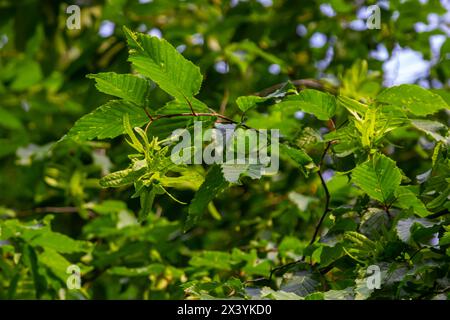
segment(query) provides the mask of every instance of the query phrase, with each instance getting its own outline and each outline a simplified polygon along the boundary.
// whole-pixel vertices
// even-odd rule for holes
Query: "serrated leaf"
[[[409,84],[405,84],[396,86],[386,89],[379,94],[376,98],[377,101],[382,103],[395,105],[404,108],[414,114],[419,116],[423,116],[434,113],[442,109],[447,109],[448,106],[441,96],[438,95],[417,85]]]
[[[428,220],[419,218],[405,218],[407,219],[402,219],[398,221],[396,228],[397,234],[400,240],[401,240],[406,243],[409,243],[411,239],[411,228],[414,224],[418,224],[426,228],[430,228],[435,224]]]
[[[354,300],[354,292],[352,287],[347,287],[347,288],[340,290],[330,290],[323,293],[325,301],[326,300]]]
[[[107,175],[100,179],[99,183],[101,187],[119,187],[127,185],[133,183],[142,175],[145,168],[136,171],[130,168],[125,170],[117,171]]]
[[[304,151],[301,149],[292,147],[286,144],[281,143],[279,146],[280,150],[281,153],[286,155],[291,159],[292,159],[297,166],[302,172],[306,177],[307,175],[307,171],[305,170],[305,166],[313,162],[312,158]]]
[[[375,154],[373,158],[354,168],[352,172],[352,181],[371,197],[385,204],[393,197],[395,191],[400,184],[402,175],[400,170],[396,165],[394,161],[387,157],[381,154]]]
[[[439,122],[431,120],[416,119],[412,119],[414,120],[411,120],[411,124],[416,128],[420,130],[430,136],[437,141],[441,141],[447,144],[450,144],[450,137],[448,137],[448,127],[445,125]],[[445,136],[443,135],[445,132]]]
[[[368,208],[367,212],[365,212],[361,219],[359,230],[360,232],[370,238],[374,238],[382,234],[382,230],[388,226],[389,218],[387,214],[384,210],[376,208]]]
[[[301,271],[297,272],[289,278],[285,279],[284,280],[280,288],[282,291],[295,293],[297,296],[304,297],[316,291],[317,287],[319,283],[317,280],[315,275],[307,271]]]
[[[85,140],[113,138],[118,136],[124,133],[123,118],[125,114],[129,114],[129,119],[131,127],[139,127],[150,121],[142,108],[123,101],[113,100],[89,113],[78,120],[68,133],[67,137],[82,141]]]
[[[447,228],[449,231],[446,231],[442,236],[439,241],[439,245],[442,246],[448,245],[450,244],[450,228]]]
[[[292,292],[286,292],[282,290],[278,290],[276,291],[268,287],[263,287],[261,291],[260,297],[263,298],[277,300],[303,300],[304,298]]]
[[[32,276],[35,290],[35,298],[39,299],[46,289],[46,280],[44,276],[39,273],[39,268],[36,251],[30,246],[26,245],[23,250],[23,255],[24,261],[27,266],[31,271]]]
[[[178,100],[183,101],[194,96],[199,92],[202,81],[202,76],[198,67],[188,60],[183,57],[170,43],[163,39],[139,33],[135,33],[124,27],[130,49],[130,55],[129,60],[137,71],[143,75],[148,77],[160,86],[159,87]]]
[[[31,246],[38,246],[43,248],[52,249],[58,252],[64,253],[88,252],[91,247],[91,243],[86,241],[75,240],[63,234],[55,232],[42,232],[27,241]]]
[[[306,89],[301,91],[298,95],[293,95],[287,96],[284,100],[277,104],[282,110],[284,106],[285,107],[297,107],[298,109],[308,113],[314,114],[319,120],[328,120],[335,114],[336,108],[336,101],[335,97],[330,94],[316,90],[312,89]]]
[[[231,164],[226,163],[221,165],[223,175],[226,181],[233,183],[239,183],[239,178],[243,175],[247,176],[253,179],[259,179],[261,178],[264,166],[260,164],[235,164],[231,163]]]
[[[105,73],[91,74],[86,77],[96,80],[96,88],[101,92],[121,98],[139,105],[143,105],[148,88],[148,82],[143,78],[130,74],[117,74],[113,72],[107,72]]]
[[[108,274],[120,276],[131,277],[139,277],[153,275],[158,275],[163,273],[166,268],[163,264],[155,263],[143,267],[135,268],[130,268],[122,266],[119,266],[113,267],[108,270]]]
[[[413,191],[411,191],[408,187],[404,186],[399,186],[395,192],[396,200],[394,206],[404,209],[411,209],[421,217],[425,217],[431,214],[427,209],[421,200],[417,198]]]
[[[65,284],[70,274],[67,271],[69,266],[74,265],[70,262],[63,256],[54,250],[50,248],[45,248],[43,252],[38,255],[38,261],[44,265],[51,270],[54,275]],[[87,267],[83,265],[80,265],[81,273],[84,274],[90,271],[93,267],[91,266]]]
[[[156,191],[154,187],[149,187],[151,188],[146,188],[140,195],[140,202],[141,208],[139,212],[139,221],[144,221],[147,217],[151,211],[154,201],[156,195]]]
[[[267,97],[251,96],[241,96],[236,99],[236,103],[241,111],[245,112],[254,107],[259,103],[261,103],[267,100],[268,99]]]
[[[185,231],[195,225],[199,221],[207,207],[207,206],[215,197],[218,194],[222,191],[228,186],[228,182],[227,182],[222,174],[220,166],[215,166],[210,169],[205,178],[205,180],[196,193],[194,197],[189,206],[188,213],[188,217],[185,226]]]

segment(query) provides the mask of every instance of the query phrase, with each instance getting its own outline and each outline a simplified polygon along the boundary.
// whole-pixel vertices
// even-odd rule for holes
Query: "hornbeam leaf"
[[[328,120],[335,114],[336,108],[336,101],[335,97],[328,93],[327,93],[312,89],[306,89],[301,91],[298,95],[292,95],[288,96],[282,101],[278,105],[281,109],[284,107],[297,107],[301,110],[305,112],[310,113],[314,115],[320,120]]]
[[[87,77],[96,81],[96,88],[101,92],[121,98],[139,105],[143,105],[148,88],[148,82],[143,78],[130,74],[117,74],[113,72],[105,72],[107,73],[89,74]]]
[[[415,115],[422,116],[434,113],[442,109],[448,109],[448,105],[442,97],[427,90],[417,85],[407,84],[403,84],[403,85],[391,87],[381,92],[375,99],[379,102],[399,106],[409,111]]]
[[[202,81],[202,76],[198,67],[188,60],[183,57],[176,49],[165,40],[155,37],[139,33],[135,33],[125,27],[124,29],[130,49],[130,55],[129,60],[138,72],[154,81],[162,89],[179,101],[196,100],[191,98],[199,92]]]
[[[129,114],[129,119],[131,127],[139,127],[150,121],[142,108],[126,102],[124,101],[113,100],[96,109],[78,120],[68,133],[67,136],[76,140],[86,140],[112,138],[116,137],[124,133],[123,118],[125,114]]]
[[[205,178],[205,180],[196,193],[194,197],[189,206],[188,217],[185,226],[185,230],[187,230],[193,226],[199,221],[208,205],[216,196],[228,186],[228,182],[227,182],[222,174],[220,166],[215,166],[210,169]]]
[[[395,192],[396,198],[395,206],[405,209],[409,209],[410,208],[421,217],[425,217],[431,214],[427,209],[423,203],[416,195],[411,189],[406,186],[399,186]]]
[[[62,253],[89,252],[91,246],[91,242],[85,241],[75,240],[63,234],[55,232],[39,232],[41,233],[36,233],[37,235],[26,241],[33,247],[39,246],[43,248],[56,250],[57,252]]]
[[[292,147],[286,144],[282,143],[281,145],[280,143],[280,149],[281,153],[285,154],[290,157],[306,177],[308,175],[306,169],[305,171],[305,166],[313,162],[312,158],[303,150],[301,149]]]
[[[395,191],[400,186],[402,174],[400,170],[396,165],[394,161],[383,155],[379,154],[375,154],[373,158],[354,168],[352,172],[352,178],[353,182],[371,197],[385,204],[391,199]]]
[[[100,181],[100,186],[105,187],[118,187],[130,184],[134,182],[142,175],[145,168],[138,170],[133,170],[132,168],[114,172],[103,177]]]
[[[431,120],[416,119],[412,119],[414,120],[411,120],[411,124],[416,128],[429,135],[435,139],[437,141],[441,141],[447,144],[447,145],[450,144],[450,138],[448,135],[448,127],[445,125],[439,122]]]
[[[245,112],[254,107],[259,103],[261,103],[267,101],[270,97],[250,96],[241,96],[236,99],[236,102],[238,106],[241,111]]]

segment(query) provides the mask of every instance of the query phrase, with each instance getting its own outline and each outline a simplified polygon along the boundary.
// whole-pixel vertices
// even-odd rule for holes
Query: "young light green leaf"
[[[88,252],[91,247],[91,243],[86,241],[75,240],[63,234],[49,231],[50,232],[42,232],[27,241],[32,246],[38,246],[44,248],[49,248],[61,253]]]
[[[286,107],[290,107],[294,106],[305,112],[313,114],[320,120],[328,120],[335,114],[336,108],[336,101],[335,97],[328,93],[327,93],[312,89],[306,89],[301,91],[298,95],[292,95],[288,96],[282,101],[278,104],[281,108]]]
[[[442,109],[446,109],[449,107],[442,97],[427,90],[417,85],[408,84],[404,84],[399,86],[395,86],[384,90],[377,96],[376,100],[382,103],[396,105],[405,109],[418,116],[423,116],[434,113]]]
[[[125,129],[126,134],[130,137],[131,141],[126,140],[128,144],[139,152],[142,153],[144,152],[144,147],[138,139],[135,134],[130,123],[129,116],[129,114],[124,114],[123,121],[124,131]]]
[[[395,192],[396,200],[394,206],[404,209],[411,209],[421,217],[425,217],[431,214],[427,209],[421,200],[417,198],[416,194],[409,188],[405,186],[399,186]]]
[[[131,74],[117,74],[113,72],[107,72],[105,73],[91,74],[86,77],[96,80],[96,88],[101,92],[121,98],[139,105],[143,105],[148,88],[148,81],[142,78]]]
[[[251,96],[242,96],[237,98],[236,102],[238,106],[241,111],[245,112],[254,107],[259,103],[261,103],[267,100],[268,99],[267,97]]]
[[[387,157],[381,154],[375,154],[372,159],[370,159],[352,170],[352,178],[353,182],[371,197],[385,204],[393,197],[395,191],[400,184],[402,175],[400,170],[396,165],[394,161]]]
[[[264,166],[260,164],[244,164],[226,163],[221,165],[223,175],[226,181],[233,183],[238,183],[239,179],[242,175],[247,176],[253,179],[260,179],[262,175],[262,171]]]
[[[283,143],[281,144],[280,145],[280,153],[285,154],[290,157],[306,177],[307,173],[305,169],[305,166],[313,162],[311,158],[306,152],[301,149],[295,148]]]
[[[142,175],[145,168],[139,170],[127,169],[123,170],[114,172],[105,176],[101,179],[99,183],[101,187],[119,187],[123,186],[128,185],[134,182]]]
[[[129,119],[131,127],[141,126],[148,122],[148,118],[143,109],[139,107],[124,101],[113,100],[89,113],[78,120],[68,133],[66,137],[81,141],[85,140],[113,138],[118,136],[124,133],[123,118],[125,114],[129,114]]]
[[[155,197],[156,193],[156,191],[154,187],[149,187],[144,190],[140,195],[140,200],[141,208],[139,212],[139,221],[141,222],[145,220],[151,211]]]
[[[134,68],[143,75],[148,77],[156,83],[165,91],[179,101],[184,101],[191,98],[199,92],[202,81],[202,76],[199,68],[185,58],[169,43],[166,40],[139,33],[135,33],[124,27],[130,49],[130,55],[129,59],[132,63]]]

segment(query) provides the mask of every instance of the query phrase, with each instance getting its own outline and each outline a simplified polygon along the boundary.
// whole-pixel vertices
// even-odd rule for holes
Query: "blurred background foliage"
[[[128,148],[119,138],[106,142],[79,143],[66,141],[53,147],[78,118],[107,101],[108,97],[98,92],[86,74],[106,71],[131,72],[122,26],[167,39],[187,58],[200,66],[204,79],[199,98],[213,108],[233,116],[237,108],[234,101],[239,96],[252,94],[288,80],[305,79],[324,79],[337,86],[341,85],[346,72],[358,60],[367,59],[371,79],[365,90],[378,91],[383,84],[416,83],[435,90],[449,103],[450,6],[446,0],[368,1],[321,0],[315,1],[273,0],[248,1],[196,0],[191,1],[161,0],[60,1],[54,0],[0,0],[0,216],[6,218],[2,233],[22,232],[24,241],[15,249],[7,242],[0,242],[4,259],[0,259],[0,298],[180,298],[199,295],[214,289],[215,294],[224,296],[241,291],[244,284],[239,279],[267,276],[271,267],[299,256],[305,248],[319,216],[323,194],[317,177],[302,178],[288,166],[278,181],[249,183],[234,187],[218,199],[198,227],[187,233],[181,232],[187,209],[163,196],[158,199],[152,221],[143,227],[137,224],[134,214],[139,208],[138,200],[130,199],[131,190],[99,190],[98,179],[103,175],[126,165]],[[412,137],[406,149],[397,160],[401,168],[412,175],[424,172],[427,167],[413,161],[418,154],[423,159],[431,159],[429,142]],[[71,262],[83,265],[83,288],[75,292],[65,290],[66,268]],[[381,9],[381,29],[368,30],[365,23],[367,7],[377,3]],[[66,9],[71,3],[81,7],[81,30],[68,30]],[[330,187],[337,195],[333,201],[350,196],[353,191],[345,187],[343,181],[336,179]],[[163,106],[170,98],[157,87],[152,94],[152,108]],[[305,127],[316,120],[301,115],[288,121],[287,126]],[[194,192],[181,190],[176,197],[189,202]],[[20,259],[22,268],[14,268]],[[36,223],[45,228],[35,229]]]

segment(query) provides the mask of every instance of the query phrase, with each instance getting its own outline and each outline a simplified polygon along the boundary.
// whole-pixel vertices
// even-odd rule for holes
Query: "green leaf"
[[[131,268],[120,266],[113,267],[108,270],[108,274],[126,277],[143,277],[141,276],[147,277],[150,275],[158,275],[162,274],[165,270],[166,269],[164,265],[159,263],[156,263],[145,266],[136,268]]]
[[[269,98],[264,97],[254,96],[242,96],[237,98],[236,102],[238,106],[241,111],[245,112],[254,107],[259,103],[266,101]]]
[[[442,236],[439,241],[439,245],[442,246],[449,245],[450,243],[450,227],[447,227],[446,230],[447,230]]]
[[[223,175],[226,181],[233,183],[238,183],[241,176],[247,176],[253,179],[259,179],[261,178],[264,166],[261,164],[243,164],[225,163],[221,165]]]
[[[286,277],[281,285],[280,289],[285,292],[291,292],[301,297],[303,297],[315,292],[319,283],[316,275],[310,272],[306,271],[299,271],[289,277]]]
[[[292,159],[297,166],[302,172],[306,177],[307,173],[305,169],[305,166],[311,164],[313,161],[311,157],[304,151],[301,149],[292,147],[286,144],[281,143],[279,146],[280,147],[280,151],[282,154],[286,154],[290,159]]]
[[[23,126],[19,118],[9,111],[5,109],[0,107],[0,127],[3,127],[7,129],[11,129],[14,130],[19,129],[23,129]]]
[[[208,172],[203,183],[198,190],[195,195],[189,206],[188,217],[185,226],[185,231],[197,224],[206,209],[208,204],[222,191],[228,186],[228,182],[227,182],[222,174],[220,166],[213,166]]]
[[[145,168],[138,170],[134,170],[130,168],[123,170],[114,172],[107,175],[100,179],[99,183],[101,187],[119,187],[131,184],[135,182],[142,175]]]
[[[38,259],[40,263],[41,263],[51,270],[54,275],[65,284],[67,280],[70,275],[67,271],[68,271],[68,267],[72,265],[66,258],[54,250],[50,248],[46,248],[43,252],[38,255]],[[81,268],[82,273],[89,271],[93,267]]]
[[[395,192],[396,200],[393,206],[399,207],[403,209],[411,209],[421,217],[425,217],[431,214],[427,209],[421,200],[418,199],[415,193],[405,186],[399,186]]]
[[[36,236],[27,241],[32,246],[37,246],[48,249],[52,249],[58,252],[65,253],[88,252],[91,247],[91,243],[86,241],[75,240],[63,234],[55,232],[41,232]]]
[[[297,107],[301,110],[305,112],[313,114],[320,120],[328,120],[335,114],[336,108],[336,101],[335,97],[328,93],[327,93],[312,89],[304,89],[297,95],[291,95],[287,97],[277,105],[282,109],[284,107]]]
[[[402,175],[400,170],[396,165],[394,161],[383,155],[379,154],[375,154],[373,158],[354,168],[352,172],[352,178],[353,182],[371,197],[385,204],[393,197],[395,191],[400,184]]]
[[[129,119],[131,127],[139,127],[150,121],[142,108],[123,101],[113,100],[89,113],[78,120],[68,133],[67,137],[82,141],[85,140],[113,138],[118,136],[124,133],[123,118],[125,114],[129,114]]]
[[[199,254],[192,257],[192,259],[188,262],[192,266],[199,267],[202,269],[210,269],[227,270],[231,270],[233,261],[231,255],[225,252],[217,251],[207,251],[205,250]]]
[[[448,127],[445,125],[439,122],[431,120],[416,119],[412,120],[411,119],[411,124],[416,128],[420,130],[430,136],[437,141],[441,141],[447,144],[447,145],[450,144],[450,138],[448,135]]]
[[[292,292],[286,292],[282,290],[278,290],[276,291],[268,287],[263,287],[261,291],[261,298],[276,300],[303,300],[304,298]]]
[[[185,58],[169,43],[166,40],[139,33],[135,33],[124,27],[130,49],[130,55],[129,60],[137,71],[143,75],[148,77],[160,86],[159,87],[178,100],[183,101],[194,96],[199,92],[202,81],[202,76],[199,68]]]
[[[428,220],[420,218],[413,218],[415,217],[411,218],[402,219],[397,222],[396,229],[397,234],[400,240],[401,240],[406,243],[409,243],[412,239],[412,230],[411,230],[414,225],[418,225],[425,228],[430,228],[434,226],[434,223],[433,223]]]
[[[448,104],[444,101],[442,97],[427,90],[417,85],[407,84],[402,85],[389,88],[381,92],[376,99],[378,102],[395,105],[402,107],[414,114],[419,116],[423,116],[434,113],[442,109],[448,109]]]
[[[146,188],[144,189],[140,196],[140,200],[141,208],[139,212],[139,221],[144,221],[147,217],[151,211],[156,194],[156,191],[154,187],[149,187],[151,188]]]
[[[121,98],[139,105],[143,105],[148,88],[148,83],[144,78],[129,74],[117,74],[113,72],[108,72],[106,73],[91,74],[86,77],[96,80],[96,88],[101,92]]]
[[[35,290],[35,295],[38,300],[46,289],[46,283],[45,278],[39,272],[39,268],[38,264],[36,251],[30,246],[26,245],[23,250],[23,255],[25,264],[30,268],[33,279],[34,286]]]

